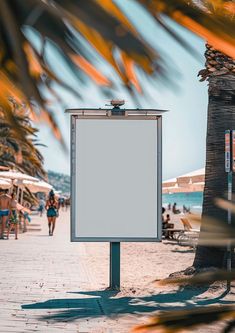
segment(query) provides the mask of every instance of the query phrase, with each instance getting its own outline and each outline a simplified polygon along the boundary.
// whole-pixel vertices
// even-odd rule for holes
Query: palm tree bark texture
[[[213,75],[208,77],[209,87],[208,115],[206,147],[206,172],[203,202],[201,233],[200,237],[202,237],[206,227],[207,216],[221,221],[221,223],[227,224],[227,212],[218,207],[214,202],[215,198],[227,198],[227,174],[225,171],[225,130],[230,129],[235,129],[235,73],[231,72],[220,75]],[[208,267],[224,268],[226,264],[226,249],[221,247],[199,246],[197,248],[193,266],[197,269]],[[233,177],[233,189],[235,189],[235,174]],[[235,218],[233,214],[231,223],[235,225]],[[234,265],[234,257],[233,262]]]

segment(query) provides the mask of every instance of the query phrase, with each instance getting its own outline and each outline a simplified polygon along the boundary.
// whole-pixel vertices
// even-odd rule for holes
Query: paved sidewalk
[[[156,278],[161,278],[176,270],[182,269],[190,264],[194,255],[190,249],[183,249],[175,244],[159,243],[142,243],[122,244],[122,256],[121,260],[122,274],[122,290],[118,294],[104,290],[108,285],[109,253],[109,243],[70,243],[70,229],[69,212],[60,212],[60,216],[57,222],[55,233],[53,237],[48,236],[46,217],[33,217],[29,232],[19,235],[19,240],[14,241],[14,235],[11,235],[10,240],[0,240],[0,333],[15,332],[42,332],[117,333],[126,333],[136,324],[143,321],[153,311],[180,308],[186,306],[197,306],[201,304],[219,304],[220,300],[215,293],[207,295],[203,294],[205,290],[180,289],[176,295],[172,289],[159,289],[149,283]],[[215,331],[211,324],[203,329],[193,331],[202,333],[219,332],[220,324]],[[232,296],[222,300],[229,304],[234,303]],[[219,290],[219,295],[223,292]]]
[[[46,217],[34,216],[29,231],[19,235],[19,240],[14,240],[14,235],[10,235],[10,239],[0,241],[0,302],[1,306],[0,317],[0,332],[70,332],[93,333],[106,332],[110,333],[119,332],[127,332],[132,325],[127,319],[122,320],[122,325],[117,327],[118,319],[106,317],[106,311],[109,306],[109,298],[114,293],[102,292],[108,284],[108,271],[100,274],[99,270],[93,272],[89,267],[96,255],[102,260],[103,253],[99,253],[99,244],[93,251],[91,243],[87,246],[83,243],[71,243],[69,232],[69,212],[61,212],[57,222],[55,233],[53,237],[48,236]],[[104,257],[108,269],[108,244],[106,244],[107,253]],[[122,311],[126,306],[128,314],[128,302],[122,305]],[[117,308],[115,303],[111,307]]]

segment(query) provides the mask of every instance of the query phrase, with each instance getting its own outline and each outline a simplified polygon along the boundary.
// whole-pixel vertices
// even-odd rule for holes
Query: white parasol
[[[9,171],[0,171],[0,178],[8,178],[14,180],[27,180],[36,182],[40,181],[36,178],[31,176],[17,171],[12,171],[13,170]]]
[[[178,177],[177,178],[177,183],[181,186],[187,185],[189,184],[200,183],[205,182],[205,168],[201,168],[189,173],[182,175]]]
[[[176,178],[170,179],[163,182],[162,186],[162,190],[164,194],[169,193],[179,193],[184,192],[182,193],[195,192],[201,192],[204,190],[205,180],[205,168],[202,168],[186,174],[179,176]]]
[[[3,189],[7,189],[11,188],[12,185],[11,180],[5,179],[0,179],[0,188]]]
[[[167,187],[165,185],[162,189],[162,193],[164,194],[181,193],[199,192],[203,192],[204,188],[204,182],[199,182],[197,183],[190,184],[182,186],[181,186],[177,184],[175,186],[171,186]]]
[[[17,181],[17,187],[18,185],[17,194],[17,202],[19,199],[19,190],[22,185],[23,180],[28,180],[37,182],[40,181],[36,178],[18,171],[8,170],[10,171],[0,171],[0,178],[8,178],[12,180],[12,185],[14,181]],[[23,200],[23,189],[22,187],[20,203],[21,202],[22,204]]]
[[[50,190],[54,187],[48,183],[44,181],[32,182],[33,181],[24,180],[22,185],[26,187],[33,193],[41,192],[46,193],[46,194],[50,192]]]

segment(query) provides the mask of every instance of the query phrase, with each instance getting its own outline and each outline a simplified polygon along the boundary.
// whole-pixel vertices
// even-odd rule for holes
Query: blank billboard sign
[[[160,239],[161,200],[161,191],[158,148],[159,150],[157,119],[125,119],[125,117],[112,119],[107,118],[85,119],[74,116],[72,138],[72,241],[155,241]]]

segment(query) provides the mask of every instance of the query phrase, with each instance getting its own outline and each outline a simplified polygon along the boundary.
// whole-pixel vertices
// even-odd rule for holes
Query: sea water
[[[162,199],[163,206],[166,207],[170,203],[172,206],[175,202],[177,204],[177,208],[182,209],[183,205],[184,205],[188,208],[190,208],[191,212],[199,213],[202,211],[203,193],[204,192],[191,192],[189,193],[181,193],[163,194]]]

